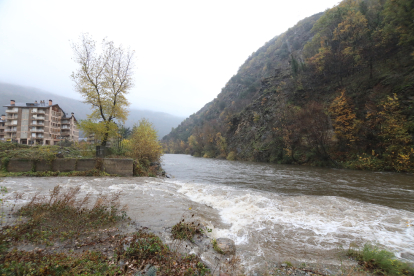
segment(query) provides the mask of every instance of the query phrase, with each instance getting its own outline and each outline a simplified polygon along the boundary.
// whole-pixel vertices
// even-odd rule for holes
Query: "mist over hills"
[[[214,100],[189,117],[162,139],[166,153],[187,153],[197,156],[266,162],[323,165],[356,169],[401,171],[414,172],[414,6],[411,0],[345,0],[332,8],[304,19],[284,33],[273,38],[248,57]]]
[[[47,102],[50,98],[63,109],[65,113],[69,114],[73,111],[77,120],[86,119],[87,115],[91,112],[89,105],[86,104],[78,100],[70,98],[35,88],[0,82],[0,113],[5,115],[5,109],[3,106],[9,104],[11,99],[15,100],[17,102],[31,102],[43,100]],[[158,133],[158,137],[161,138],[170,132],[172,128],[176,127],[186,118],[175,116],[170,114],[148,110],[135,109],[131,109],[128,118],[125,124],[126,127],[131,127],[141,119],[144,118],[148,119],[154,126]]]

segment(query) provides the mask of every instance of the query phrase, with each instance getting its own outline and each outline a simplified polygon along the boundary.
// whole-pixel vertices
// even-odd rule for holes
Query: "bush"
[[[225,159],[232,161],[236,159],[236,153],[233,151],[231,151],[227,156],[227,158]]]
[[[138,124],[134,126],[133,131],[131,137],[126,144],[127,155],[137,160],[141,164],[146,160],[150,162],[158,162],[162,153],[162,147],[158,140],[157,133],[152,124],[146,119],[142,119]]]
[[[414,275],[414,269],[408,264],[400,261],[396,259],[393,253],[386,250],[382,250],[375,246],[369,244],[365,244],[362,250],[349,249],[347,254],[352,257],[359,261],[359,264],[363,266],[367,269],[371,270],[381,275]]]

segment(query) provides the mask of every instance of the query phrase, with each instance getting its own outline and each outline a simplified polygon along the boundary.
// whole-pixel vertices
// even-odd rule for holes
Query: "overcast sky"
[[[70,75],[77,67],[72,60],[73,54],[69,41],[77,42],[80,34],[87,31],[99,43],[105,36],[119,45],[135,50],[135,87],[130,91],[128,98],[134,108],[161,111],[181,116],[188,116],[195,112],[217,96],[226,83],[251,54],[275,36],[284,32],[300,20],[338,4],[339,0],[282,0],[227,1],[169,0],[161,1],[151,0],[117,1],[89,0],[0,0],[0,81],[26,86],[34,87],[54,93],[74,98],[82,99],[74,90]]]

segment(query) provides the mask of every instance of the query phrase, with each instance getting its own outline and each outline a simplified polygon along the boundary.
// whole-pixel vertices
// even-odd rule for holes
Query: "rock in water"
[[[218,248],[222,250],[224,254],[234,255],[236,253],[236,249],[234,241],[230,239],[226,238],[219,238],[215,241],[217,241],[217,244]]]

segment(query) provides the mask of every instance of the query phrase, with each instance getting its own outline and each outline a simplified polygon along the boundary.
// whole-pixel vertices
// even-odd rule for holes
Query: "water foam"
[[[407,222],[414,221],[414,213],[373,204],[363,203],[341,197],[331,196],[284,196],[279,194],[246,189],[239,189],[229,186],[174,182],[179,187],[178,192],[199,203],[205,204],[218,210],[223,221],[232,225],[229,229],[213,229],[213,235],[217,237],[227,237],[233,239],[238,245],[247,244],[253,240],[264,240],[269,243],[278,243],[284,239],[291,239],[298,248],[305,246],[316,249],[331,249],[336,248],[340,245],[346,247],[353,243],[361,244],[371,242],[381,245],[394,252],[399,256],[403,252],[414,254],[414,227],[407,227]]]

